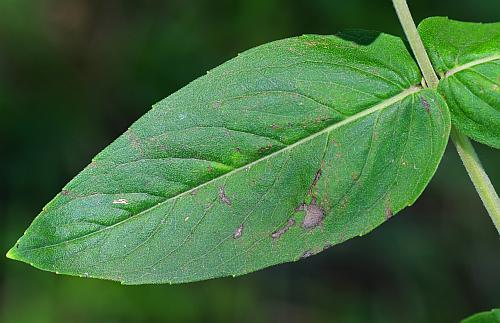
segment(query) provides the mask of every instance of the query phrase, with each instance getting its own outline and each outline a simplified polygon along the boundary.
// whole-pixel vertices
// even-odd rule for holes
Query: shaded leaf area
[[[478,313],[471,316],[461,321],[463,323],[499,323],[500,321],[500,309],[493,309],[493,310],[485,312]]]
[[[435,68],[441,79],[438,90],[444,96],[452,114],[452,122],[465,134],[480,142],[499,149],[500,147],[500,23],[489,23],[485,24],[454,21],[443,17],[432,17],[424,20],[419,26],[419,31]]]
[[[220,66],[157,104],[100,154],[48,204],[9,254],[11,258],[22,260],[42,269],[68,274],[117,280],[128,284],[185,282],[230,275],[239,275],[272,265],[313,255],[332,245],[368,232],[417,198],[435,171],[447,141],[449,130],[449,117],[446,105],[434,91],[419,89],[420,76],[417,68],[399,38],[381,34],[367,46],[332,36],[305,36],[278,41],[255,48]]]

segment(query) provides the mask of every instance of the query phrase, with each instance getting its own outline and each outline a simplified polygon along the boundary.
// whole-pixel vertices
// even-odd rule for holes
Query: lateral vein
[[[490,62],[497,60],[500,60],[500,54],[489,56],[476,60],[472,61],[468,63],[458,66],[455,67],[451,69],[446,72],[445,73],[443,78],[448,77],[454,74],[459,72],[473,67],[482,64]]]

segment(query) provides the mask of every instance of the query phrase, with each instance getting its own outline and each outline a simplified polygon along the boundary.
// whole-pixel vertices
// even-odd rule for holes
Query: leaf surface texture
[[[402,41],[390,35],[356,31],[332,36],[310,35],[276,41],[250,50],[214,69],[157,104],[103,151],[48,204],[8,255],[42,269],[67,274],[115,280],[125,284],[178,283],[246,273],[277,264],[307,257],[348,239],[367,233],[416,200],[436,170],[448,139],[450,124],[448,108],[437,92],[420,88],[421,75]]]

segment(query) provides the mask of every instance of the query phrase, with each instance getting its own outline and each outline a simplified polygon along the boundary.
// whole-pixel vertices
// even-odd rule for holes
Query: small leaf
[[[454,21],[444,17],[431,17],[421,22],[418,28],[435,69],[441,79],[438,90],[444,97],[451,111],[453,124],[465,134],[480,142],[499,149],[500,147],[500,23],[489,23],[485,24]]]
[[[461,321],[463,323],[500,323],[500,309],[494,309],[490,311],[477,313]]]
[[[157,104],[118,139],[105,149],[46,206],[8,256],[29,263],[38,268],[67,274],[116,280],[126,284],[159,283],[178,283],[232,275],[240,275],[266,267],[307,257],[355,236],[364,235],[417,199],[436,170],[447,142],[450,128],[449,111],[436,91],[419,88],[421,77],[417,67],[400,39],[393,36],[356,31],[335,36],[305,36],[277,41],[250,50],[218,67]]]

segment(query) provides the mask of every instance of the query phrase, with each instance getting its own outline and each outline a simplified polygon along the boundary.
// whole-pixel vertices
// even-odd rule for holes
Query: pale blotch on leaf
[[[315,199],[314,197],[309,205],[304,204],[304,203],[299,206],[295,211],[305,211],[305,215],[301,225],[303,229],[310,230],[315,228],[322,223],[324,218],[324,211],[317,203],[316,197]]]
[[[229,206],[231,206],[231,202],[230,200],[226,195],[225,190],[223,186],[222,185],[219,189],[219,198],[221,202],[228,205]]]
[[[112,200],[114,201],[111,203],[116,204],[120,204],[127,205],[129,203],[127,199],[123,199],[123,198],[121,199]]]
[[[232,238],[237,239],[241,237],[243,232],[244,226],[242,223],[235,231]]]

